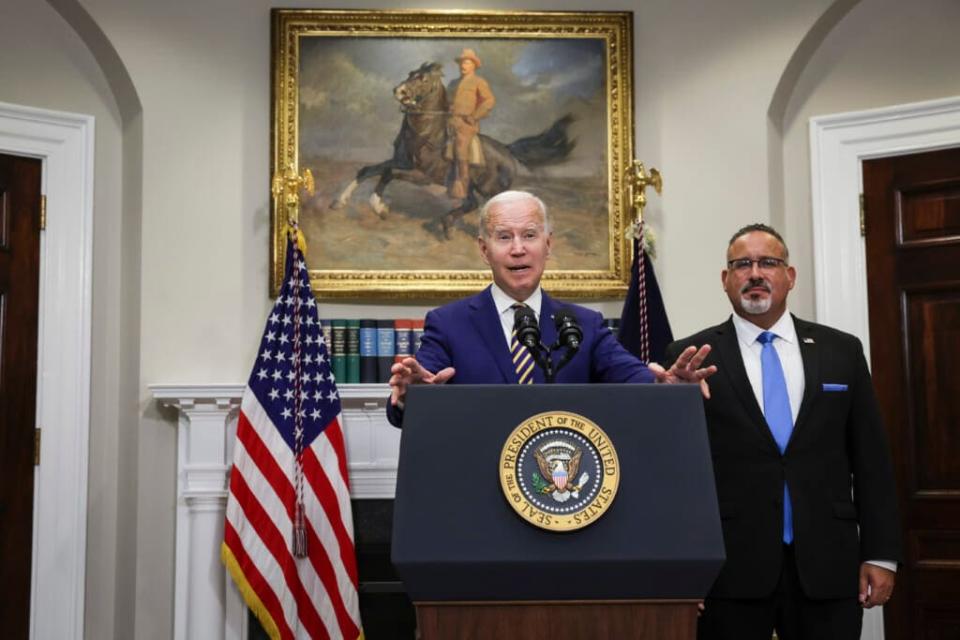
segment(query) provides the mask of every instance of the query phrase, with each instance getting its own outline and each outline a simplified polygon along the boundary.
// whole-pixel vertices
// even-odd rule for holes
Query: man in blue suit
[[[699,368],[711,348],[690,348],[684,351],[668,371],[653,363],[645,364],[624,349],[603,323],[601,314],[584,307],[559,303],[541,290],[540,283],[551,249],[552,231],[546,208],[541,200],[526,192],[506,191],[489,200],[480,212],[479,249],[484,260],[491,268],[494,283],[477,295],[440,307],[427,314],[422,342],[416,356],[392,365],[391,398],[387,408],[388,420],[400,427],[407,385],[422,383],[497,384],[544,383],[543,373],[526,355],[511,347],[516,305],[525,305],[537,316],[543,343],[552,344],[558,336],[553,317],[562,308],[574,314],[583,330],[581,345],[576,354],[556,376],[557,383],[650,383],[701,382],[715,371],[715,367]]]

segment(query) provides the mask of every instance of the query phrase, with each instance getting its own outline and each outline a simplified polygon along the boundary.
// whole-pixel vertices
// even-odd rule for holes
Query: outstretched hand
[[[455,370],[451,366],[435,373],[431,372],[420,365],[414,357],[409,357],[391,366],[391,377],[389,381],[391,389],[391,404],[403,410],[407,387],[412,384],[443,384],[453,377]]]
[[[680,383],[699,383],[704,398],[710,399],[710,391],[707,379],[717,371],[717,367],[713,365],[701,368],[703,362],[711,350],[710,345],[704,345],[698,349],[694,346],[687,347],[680,355],[669,369],[665,369],[657,363],[649,363],[648,366],[654,374],[657,383],[675,384]]]

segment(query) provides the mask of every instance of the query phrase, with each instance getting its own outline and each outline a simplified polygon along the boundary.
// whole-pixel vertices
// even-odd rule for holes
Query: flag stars
[[[279,339],[279,343],[282,345],[288,344],[289,340],[285,333],[280,335]]]
[[[256,374],[259,379],[262,380],[266,379],[268,376],[266,369],[262,368]]]
[[[327,396],[329,401],[332,402],[338,399],[339,398],[338,393],[336,389],[333,389]]]
[[[280,319],[279,315],[275,312],[274,313],[273,312],[267,321],[271,324],[276,324]]]
[[[290,418],[292,416],[292,412],[289,407],[285,407],[281,413],[282,417],[286,419]]]
[[[281,321],[284,326],[288,325],[292,322],[290,316],[285,314],[282,318]]]
[[[311,412],[310,416],[314,421],[318,420],[321,416],[322,415],[319,409],[315,409]]]
[[[282,375],[282,373],[278,368],[276,371],[275,369],[271,377],[274,381],[281,379]]]
[[[289,389],[286,389],[283,395],[286,400],[292,400],[294,395],[294,394],[293,390],[288,388]]]
[[[273,331],[269,331],[266,335],[265,337],[267,342],[272,342],[276,340],[276,335]]]
[[[264,350],[260,357],[263,359],[268,361],[272,359],[272,353],[268,350]]]
[[[295,379],[296,375],[293,369],[292,369],[288,372],[286,377],[288,381],[292,383]]]
[[[267,395],[269,396],[271,400],[276,400],[278,399],[280,394],[276,388],[272,388],[269,394]]]

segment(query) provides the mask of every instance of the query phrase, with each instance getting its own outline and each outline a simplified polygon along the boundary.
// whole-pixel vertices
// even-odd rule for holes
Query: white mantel
[[[244,388],[242,384],[216,385],[150,385],[153,396],[162,406],[176,408],[179,413],[177,432],[177,500],[174,640],[203,639],[246,640],[246,607],[219,559],[227,494],[227,484],[240,401]],[[385,409],[388,387],[380,384],[339,385],[352,499],[394,498],[400,432],[386,422]]]

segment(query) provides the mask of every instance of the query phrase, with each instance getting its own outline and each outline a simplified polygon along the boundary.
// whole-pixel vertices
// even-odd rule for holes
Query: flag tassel
[[[304,508],[302,500],[298,500],[295,507],[293,534],[293,543],[292,550],[295,557],[302,558],[307,557],[308,553],[306,530],[304,519]]]

